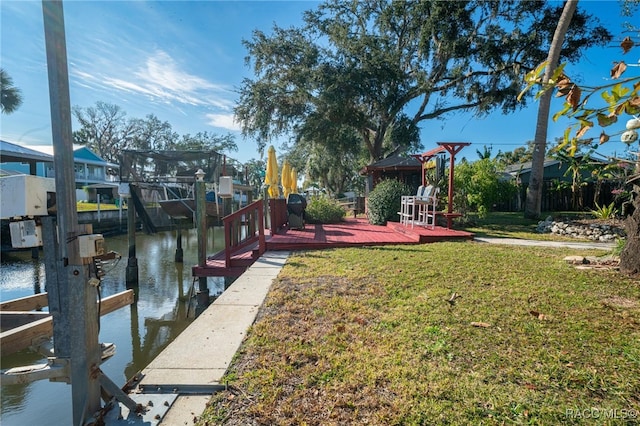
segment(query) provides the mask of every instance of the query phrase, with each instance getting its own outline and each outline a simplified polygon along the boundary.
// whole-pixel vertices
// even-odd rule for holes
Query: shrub
[[[504,202],[508,202],[517,192],[516,186],[511,182],[502,180],[498,168],[497,161],[485,158],[471,163],[465,160],[455,167],[454,187],[455,191],[454,202],[454,208],[464,214],[468,211],[473,211],[478,213],[478,217],[483,218],[497,205]]]
[[[313,197],[308,203],[305,212],[305,219],[310,223],[338,223],[345,217],[346,213],[345,209],[339,205],[336,201],[325,197]]]
[[[376,225],[385,225],[387,221],[392,221],[399,222],[398,212],[400,211],[402,196],[411,194],[411,190],[409,186],[395,179],[387,179],[378,183],[374,189],[369,195],[368,200],[368,218],[370,223]]]
[[[614,218],[618,212],[617,208],[615,208],[615,203],[613,202],[608,205],[609,206],[605,205],[601,206],[596,203],[596,209],[590,212],[598,219],[607,219]]]

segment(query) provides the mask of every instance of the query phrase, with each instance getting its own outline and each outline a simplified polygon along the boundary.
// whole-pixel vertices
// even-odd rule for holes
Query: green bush
[[[346,213],[345,209],[339,205],[336,201],[325,197],[313,197],[308,203],[305,212],[305,218],[308,223],[338,223],[345,217]]]
[[[595,203],[596,209],[591,211],[595,218],[600,219],[606,219],[615,218],[618,212],[614,202],[613,202],[608,205],[609,206],[605,205],[601,206]]]
[[[455,192],[454,199],[454,208],[459,212],[465,214],[470,211],[477,212],[479,218],[483,218],[498,205],[510,201],[517,193],[517,188],[514,183],[501,179],[501,174],[498,169],[497,160],[485,158],[474,162],[462,161],[455,167],[454,188]]]
[[[370,223],[376,225],[385,225],[387,221],[394,221],[398,223],[399,219],[398,213],[400,210],[402,196],[411,194],[411,188],[407,185],[395,179],[387,179],[378,183],[374,189],[369,195],[368,202],[368,218]]]

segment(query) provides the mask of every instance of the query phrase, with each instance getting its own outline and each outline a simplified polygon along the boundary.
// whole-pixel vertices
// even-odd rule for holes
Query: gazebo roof
[[[405,157],[397,155],[393,155],[366,166],[361,170],[361,174],[368,174],[374,171],[410,170],[419,170],[421,166],[420,161],[413,157]]]

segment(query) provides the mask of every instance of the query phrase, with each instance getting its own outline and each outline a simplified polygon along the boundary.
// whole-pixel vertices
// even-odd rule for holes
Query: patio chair
[[[430,226],[433,230],[435,226],[437,208],[439,188],[430,185],[426,187],[421,197],[416,198],[414,202],[417,208],[418,219],[417,220],[418,224],[425,226]]]
[[[400,217],[400,223],[407,227],[410,222],[413,228],[418,213],[416,210],[416,200],[420,199],[424,194],[427,191],[431,192],[431,186],[425,186],[420,185],[415,195],[407,196],[402,196],[401,201],[401,211],[398,213]]]

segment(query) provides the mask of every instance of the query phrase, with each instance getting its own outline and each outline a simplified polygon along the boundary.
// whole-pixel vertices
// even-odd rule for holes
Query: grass
[[[226,374],[229,390],[215,394],[198,424],[282,424],[335,425],[352,424],[401,425],[449,424],[581,424],[588,415],[590,424],[636,424],[640,411],[640,283],[611,272],[577,270],[563,262],[563,257],[577,252],[567,249],[520,247],[465,242],[310,251],[293,254],[276,279],[256,321]]]
[[[84,202],[78,202],[77,205],[77,210],[78,212],[89,211],[96,211],[98,210],[97,205],[97,203]],[[118,210],[118,206],[114,204],[107,204],[101,203],[100,205],[100,209],[101,211],[108,210]]]

